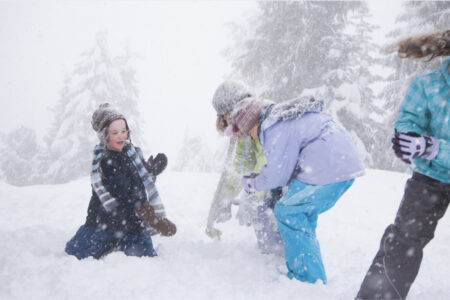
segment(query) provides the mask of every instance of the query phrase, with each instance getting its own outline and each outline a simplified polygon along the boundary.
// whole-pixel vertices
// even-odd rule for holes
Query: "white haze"
[[[215,113],[211,105],[211,98],[217,85],[229,75],[230,68],[222,53],[230,43],[226,23],[231,22],[244,22],[246,17],[257,4],[251,1],[12,1],[0,1],[0,113],[0,133],[6,133],[21,125],[33,128],[41,139],[45,136],[53,117],[51,109],[57,102],[65,78],[80,59],[80,54],[93,46],[97,32],[106,32],[111,56],[119,55],[126,46],[140,57],[133,63],[137,71],[140,111],[146,123],[142,124],[148,146],[152,152],[166,152],[172,159],[176,158],[185,134],[203,136],[213,150],[221,143],[215,131]],[[377,33],[377,39],[382,43],[384,31],[393,23],[396,9],[386,10],[386,1],[372,1],[374,21],[382,27]]]

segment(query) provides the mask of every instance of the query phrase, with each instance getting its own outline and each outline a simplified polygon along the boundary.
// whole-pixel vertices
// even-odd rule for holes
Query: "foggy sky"
[[[111,57],[120,54],[126,45],[141,57],[135,64],[137,72],[141,116],[147,121],[144,127],[145,136],[152,151],[164,152],[175,155],[186,131],[193,135],[201,135],[210,140],[212,145],[218,143],[215,131],[215,113],[211,105],[211,98],[217,85],[229,75],[230,68],[222,53],[230,43],[226,22],[243,22],[256,3],[248,1],[11,1],[0,1],[0,125],[0,132],[5,133],[22,124],[36,130],[39,137],[43,137],[53,117],[49,109],[56,104],[66,75],[72,71],[75,63],[80,60],[80,54],[94,46],[96,32],[107,31]],[[372,1],[374,21],[385,29],[393,23],[395,9],[386,11],[386,2]],[[384,31],[380,30],[376,36],[381,42]]]

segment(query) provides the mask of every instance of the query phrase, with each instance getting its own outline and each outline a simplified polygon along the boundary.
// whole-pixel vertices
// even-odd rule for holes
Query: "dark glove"
[[[275,204],[282,198],[283,194],[283,190],[282,186],[271,190],[267,193],[266,194],[264,198],[264,205],[269,208],[274,209]]]
[[[435,158],[439,151],[439,140],[431,136],[426,136],[417,134],[413,132],[401,133],[396,132],[392,141],[393,145],[392,147],[394,151],[396,156],[406,163],[410,164],[413,158],[420,157],[427,160],[431,160]]]
[[[146,167],[151,176],[157,176],[162,173],[167,166],[168,162],[167,156],[166,155],[162,153],[158,153],[154,159],[152,154],[147,161],[147,165]]]
[[[148,201],[144,201],[139,207],[135,208],[135,212],[140,220],[141,220],[145,223],[159,232],[164,236],[171,236],[175,234],[177,230],[176,225],[167,219],[156,214],[153,208]]]
[[[249,194],[257,192],[256,191],[254,187],[254,179],[260,174],[255,173],[251,173],[247,175],[244,175],[242,178],[242,185],[243,189]]]

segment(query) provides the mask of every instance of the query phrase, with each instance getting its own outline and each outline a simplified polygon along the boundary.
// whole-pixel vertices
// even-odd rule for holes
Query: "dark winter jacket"
[[[93,191],[88,210],[86,222],[86,226],[96,226],[104,229],[108,231],[113,231],[118,233],[137,234],[143,231],[145,227],[135,214],[134,209],[137,203],[141,203],[146,201],[146,195],[145,188],[139,175],[137,169],[124,151],[120,152],[110,150],[106,150],[100,163],[103,185],[109,192],[120,204],[111,212],[107,212],[104,208],[95,192]]]

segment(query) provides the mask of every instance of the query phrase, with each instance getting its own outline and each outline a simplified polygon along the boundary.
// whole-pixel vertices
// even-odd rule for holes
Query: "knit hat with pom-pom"
[[[125,117],[123,114],[119,113],[117,109],[108,103],[103,103],[95,110],[92,116],[91,123],[92,127],[96,132],[98,137],[101,142],[101,144],[105,144],[107,134],[106,130],[111,123],[112,122],[119,119],[123,119],[125,122],[127,130],[129,130],[127,122]]]
[[[120,113],[112,106],[108,103],[104,103],[99,106],[97,110],[95,110],[92,116],[91,123],[91,124],[93,128],[96,132],[99,132],[109,125],[112,121],[119,119],[121,119],[125,120],[125,119],[124,115]]]

